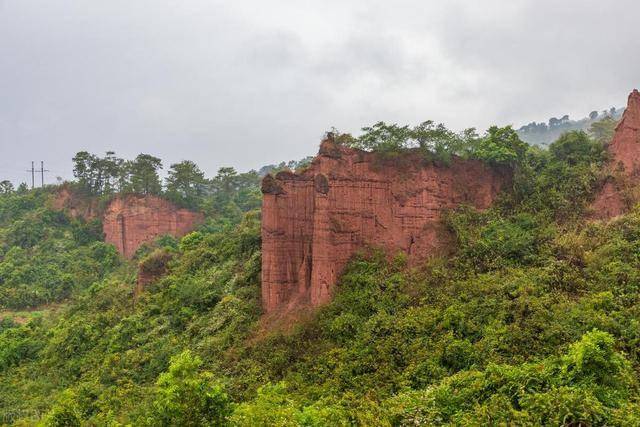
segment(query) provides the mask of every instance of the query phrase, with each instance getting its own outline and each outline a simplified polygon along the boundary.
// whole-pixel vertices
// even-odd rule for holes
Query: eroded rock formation
[[[58,210],[66,210],[71,217],[76,218],[81,217],[88,221],[95,219],[100,216],[97,199],[80,196],[71,189],[68,184],[64,184],[59,189],[51,200],[51,208]]]
[[[388,253],[405,252],[410,262],[420,261],[447,246],[450,237],[439,221],[444,210],[466,204],[481,209],[487,208],[510,179],[510,173],[491,168],[480,162],[455,159],[450,166],[427,165],[419,154],[411,154],[392,161],[385,161],[372,154],[339,146],[329,141],[324,141],[316,158],[308,169],[301,173],[281,172],[274,177],[268,176],[263,179],[262,240],[262,289],[263,305],[266,312],[285,311],[306,305],[317,306],[329,301],[336,281],[350,257],[358,250],[368,245],[384,248]]]
[[[118,196],[107,203],[106,207],[101,207],[97,199],[79,195],[75,193],[67,186],[62,186],[51,200],[51,207],[60,210],[66,210],[73,218],[82,218],[86,220],[101,219],[103,226],[104,237],[106,242],[113,244],[122,255],[130,258],[143,243],[149,242],[162,235],[168,234],[179,238],[191,231],[204,220],[203,214],[178,207],[163,198],[151,195],[134,195]]]
[[[162,235],[167,234],[178,237],[182,236],[193,230],[203,219],[203,215],[186,209],[178,208],[167,200],[154,196],[126,195],[128,196],[114,198],[107,206],[103,215],[103,230],[105,234],[105,241],[114,245],[123,256],[132,257],[137,249],[144,243],[149,242]]]
[[[607,168],[607,178],[603,181],[603,185],[596,197],[592,206],[594,217],[600,219],[608,219],[625,213],[638,199],[638,184],[640,184],[640,92],[635,90],[629,95],[627,107],[620,122],[616,128],[614,136],[607,148],[610,158]]]

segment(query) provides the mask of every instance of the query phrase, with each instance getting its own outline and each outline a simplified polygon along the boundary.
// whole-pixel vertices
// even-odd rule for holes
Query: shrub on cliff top
[[[478,139],[470,151],[470,157],[476,158],[492,164],[503,165],[516,166],[523,158],[528,146],[525,142],[521,141],[516,131],[510,126],[502,127],[492,126],[487,131],[484,137]]]
[[[384,156],[395,156],[411,150],[419,150],[427,160],[441,162],[445,164],[450,163],[453,157],[473,158],[497,165],[506,165],[515,166],[523,157],[528,145],[520,140],[516,132],[509,126],[501,128],[494,126],[489,129],[484,136],[480,137],[473,128],[457,133],[448,129],[442,124],[436,124],[432,121],[428,120],[414,127],[404,126],[379,122],[370,127],[362,128],[363,133],[357,138],[346,138],[346,144],[354,148],[377,152]]]

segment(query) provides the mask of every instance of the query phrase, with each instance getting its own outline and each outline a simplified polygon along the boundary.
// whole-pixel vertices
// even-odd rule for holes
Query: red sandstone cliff
[[[308,305],[317,306],[331,299],[332,289],[349,258],[359,249],[369,245],[383,248],[390,253],[404,251],[412,262],[424,259],[446,245],[448,238],[439,221],[443,210],[466,204],[482,209],[488,207],[510,178],[508,173],[495,170],[478,161],[464,161],[456,158],[450,166],[426,165],[419,155],[407,155],[398,163],[383,162],[373,154],[350,149],[325,141],[310,168],[299,174],[280,172],[275,178],[268,176],[263,180],[262,239],[262,289],[263,305],[266,313]]]
[[[114,245],[121,254],[126,257],[132,257],[137,249],[144,243],[149,242],[162,235],[168,234],[179,238],[191,231],[204,220],[203,214],[180,208],[168,201],[159,197],[150,195],[145,196],[137,195],[118,196],[110,201],[105,208],[100,209],[96,199],[79,196],[67,187],[63,185],[51,201],[51,205],[54,209],[67,210],[72,217],[81,217],[88,221],[97,218],[102,218],[105,241]]]
[[[616,128],[614,136],[607,148],[610,157],[610,161],[607,169],[608,175],[592,206],[594,217],[600,219],[608,219],[622,214],[628,210],[633,203],[637,201],[637,188],[640,183],[640,92],[635,90],[629,95],[627,108],[622,119]]]
[[[154,196],[147,196],[129,195],[122,197],[118,197],[112,200],[105,210],[103,217],[103,230],[105,234],[105,241],[114,245],[123,256],[132,257],[137,249],[144,243],[149,242],[162,235],[167,234],[178,237],[182,236],[193,230],[195,226],[203,221],[203,215],[186,209],[178,208],[167,200]]]
[[[79,196],[70,188],[68,184],[63,184],[55,194],[51,201],[51,208],[58,210],[66,210],[72,218],[77,218],[81,217],[88,221],[97,218],[99,214],[98,202],[97,199]]]

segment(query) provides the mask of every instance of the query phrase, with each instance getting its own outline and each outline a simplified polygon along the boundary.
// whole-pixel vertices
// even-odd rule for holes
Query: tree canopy
[[[374,151],[384,156],[396,156],[405,152],[416,150],[420,152],[429,160],[442,162],[446,164],[455,156],[482,160],[495,165],[506,165],[515,166],[523,157],[527,149],[527,144],[521,141],[516,131],[509,126],[500,128],[495,126],[489,128],[483,136],[479,136],[474,128],[470,128],[460,132],[451,131],[444,125],[429,120],[413,127],[379,122],[370,127],[362,128],[362,134],[356,138],[342,138],[345,144],[352,147],[368,151]],[[333,140],[340,141],[340,137]]]

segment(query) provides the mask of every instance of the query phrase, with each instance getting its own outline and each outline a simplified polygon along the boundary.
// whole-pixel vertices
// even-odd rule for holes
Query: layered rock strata
[[[355,252],[366,246],[380,247],[390,254],[401,252],[406,254],[410,262],[420,261],[442,249],[449,243],[449,236],[440,221],[444,211],[465,204],[480,209],[488,208],[499,193],[511,180],[508,171],[494,169],[478,161],[454,159],[451,165],[441,166],[426,162],[417,152],[391,160],[384,160],[374,154],[339,146],[328,140],[322,143],[319,154],[306,171],[300,173],[280,172],[274,177],[268,176],[263,179],[262,240],[262,289],[263,305],[266,313],[306,306],[317,306],[329,301],[335,284],[345,265]]]
[[[203,221],[203,214],[177,207],[167,200],[158,197],[149,195],[145,196],[129,195],[113,199],[106,208],[102,218],[105,241],[114,245],[123,256],[130,258],[142,244],[152,241],[156,238],[165,234],[180,237],[190,232]]]

